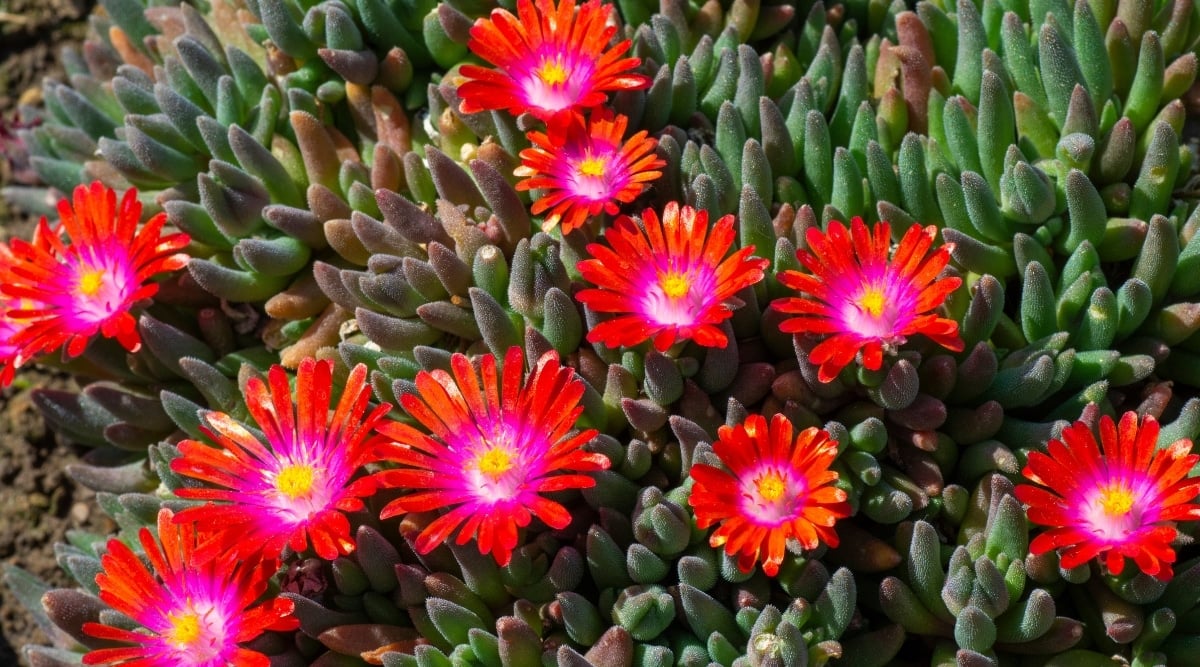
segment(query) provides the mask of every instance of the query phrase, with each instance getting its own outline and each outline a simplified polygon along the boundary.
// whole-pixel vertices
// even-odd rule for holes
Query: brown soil
[[[0,391],[0,564],[19,566],[54,586],[69,586],[72,582],[54,558],[54,544],[64,541],[66,531],[80,529],[107,534],[114,529],[113,523],[94,508],[93,494],[77,485],[64,474],[64,467],[81,456],[83,449],[60,441],[47,430],[30,397],[33,389],[41,387],[67,388],[70,382],[63,376],[32,370],[19,374],[11,388]],[[18,103],[33,104],[40,98],[38,86],[45,76],[62,76],[56,57],[62,46],[83,36],[85,18],[95,0],[0,0],[0,123],[12,123]],[[9,591],[0,588],[0,667],[24,664],[18,657],[22,645],[47,643],[47,639]],[[29,222],[0,203],[0,239],[28,233]],[[0,167],[0,187],[13,173]]]
[[[65,465],[78,459],[82,449],[61,441],[48,431],[30,396],[35,387],[65,387],[71,383],[62,376],[31,370],[19,375],[14,386],[0,394],[3,409],[0,413],[0,563],[21,567],[54,586],[71,586],[72,582],[55,561],[54,544],[64,541],[67,530],[85,530],[105,534],[115,530],[115,525],[95,508],[94,493],[77,486],[64,472]],[[0,666],[17,664],[16,654],[24,644],[44,644],[48,641],[14,597],[5,590],[0,607],[0,627],[4,631],[0,643]]]
[[[54,0],[47,2],[36,0],[0,0],[0,34],[4,39],[3,56],[0,60],[0,105],[10,109],[17,99],[28,89],[40,82],[42,76],[54,68],[57,57],[57,45],[67,40],[77,39],[81,33],[79,22],[84,16],[90,3],[79,0]]]

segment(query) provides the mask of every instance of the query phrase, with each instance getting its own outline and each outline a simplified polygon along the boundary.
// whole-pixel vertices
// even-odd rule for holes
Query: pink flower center
[[[278,491],[290,499],[294,500],[307,495],[312,491],[314,484],[314,470],[312,466],[307,464],[291,464],[281,470],[275,480],[275,486]]]
[[[128,307],[127,301],[135,286],[132,271],[126,266],[122,266],[111,257],[104,257],[96,264],[90,264],[85,260],[75,266],[74,293],[71,299],[75,316],[80,320],[93,324],[102,322]]]
[[[173,613],[169,615],[170,628],[166,635],[168,640],[180,648],[187,648],[197,640],[201,633],[200,622],[197,614],[192,609],[177,615]]]
[[[610,159],[614,151],[611,147],[603,146],[598,149],[594,147],[589,147],[583,151],[583,156],[575,163],[572,176],[571,190],[575,196],[593,201],[608,201],[616,188],[610,181],[610,176],[607,170]]]
[[[717,288],[711,272],[704,267],[694,267],[689,270],[670,269],[665,271],[660,269],[646,279],[646,287],[641,298],[642,313],[650,320],[659,325],[678,326],[693,326],[710,303],[710,295]]]
[[[1145,525],[1155,521],[1154,512],[1147,507],[1146,503],[1138,501],[1145,497],[1145,484],[1136,480],[1106,481],[1098,483],[1091,492],[1084,496],[1079,504],[1084,524],[1099,539],[1114,542],[1120,542]]]
[[[878,288],[870,287],[858,298],[858,306],[864,311],[872,317],[880,317],[883,311],[884,303],[884,297],[882,292]]]
[[[845,330],[864,338],[872,338],[891,343],[903,343],[903,337],[897,333],[902,327],[904,303],[894,288],[889,289],[874,282],[867,282],[852,288],[846,293],[840,309],[840,314]]]
[[[226,631],[216,611],[206,604],[207,609],[198,610],[190,600],[185,608],[170,612],[167,616],[168,627],[162,635],[165,642],[175,655],[173,657],[180,660],[179,664],[208,664],[221,658],[227,647]]]
[[[103,285],[104,272],[102,268],[85,272],[79,277],[78,289],[81,294],[85,296],[94,296],[100,289]]]
[[[541,66],[537,68],[536,73],[539,79],[548,86],[555,86],[563,84],[567,78],[567,73],[565,68],[562,63],[562,58],[560,54],[553,58],[544,59]]]
[[[787,488],[786,483],[780,475],[776,472],[772,471],[760,477],[756,483],[758,493],[760,498],[767,503],[773,503],[778,501],[784,494]]]
[[[1107,515],[1114,517],[1118,517],[1126,515],[1131,511],[1133,504],[1133,496],[1128,490],[1121,488],[1116,488],[1110,487],[1102,492],[1101,497],[1099,502]]]
[[[533,66],[525,70],[525,74],[514,77],[516,81],[523,81],[522,87],[526,104],[549,111],[558,111],[575,106],[591,84],[592,68],[576,54],[557,52],[542,55]]]
[[[803,482],[795,479],[787,470],[781,470],[772,465],[765,465],[757,473],[743,477],[742,487],[743,505],[742,510],[751,521],[768,526],[777,526],[794,517],[797,502],[803,494]]]
[[[527,442],[509,425],[497,424],[489,428],[481,423],[479,434],[465,445],[464,449],[468,453],[464,474],[467,487],[481,503],[496,503],[514,499],[522,492],[528,477],[528,458],[521,453],[537,451],[536,446]]]
[[[504,449],[498,448],[494,448],[489,450],[479,457],[477,463],[480,472],[494,480],[498,480],[501,476],[513,467],[513,462],[512,457],[509,452]]]
[[[581,176],[599,177],[603,175],[607,161],[606,157],[587,157],[579,165],[578,170]]]
[[[278,468],[263,467],[263,485],[258,492],[263,500],[263,504],[268,507],[278,520],[292,522],[307,522],[316,514],[328,510],[338,499],[347,479],[344,467],[330,461],[312,460],[310,453],[293,457],[289,456],[278,460]]]
[[[660,278],[660,284],[666,296],[673,299],[677,299],[687,294],[690,289],[690,282],[687,275],[677,272],[669,272]]]

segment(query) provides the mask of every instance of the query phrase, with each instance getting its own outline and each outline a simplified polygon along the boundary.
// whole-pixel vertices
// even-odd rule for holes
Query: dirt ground
[[[63,541],[67,530],[112,531],[112,523],[94,508],[91,493],[79,487],[64,474],[64,466],[80,457],[84,450],[58,440],[46,428],[30,397],[36,387],[66,387],[66,378],[35,370],[20,374],[12,387],[0,391],[0,564],[21,566],[52,585],[67,586],[71,582],[54,560],[54,544]],[[61,75],[56,56],[63,45],[80,39],[93,0],[0,0],[0,123],[12,122],[17,102],[36,101],[38,86],[44,77]],[[23,664],[18,658],[22,645],[46,643],[46,639],[9,591],[0,588],[0,667]],[[27,234],[30,222],[0,203],[0,239]],[[0,186],[13,171],[0,168]]]
[[[116,528],[95,506],[92,493],[78,486],[64,474],[63,466],[78,459],[82,452],[80,448],[61,442],[48,432],[31,399],[32,387],[63,386],[68,382],[63,378],[34,370],[24,373],[13,388],[6,390],[0,398],[4,405],[0,415],[0,562],[24,568],[52,585],[68,586],[72,583],[54,559],[54,544],[64,541],[66,531],[79,529],[107,533]],[[0,627],[4,631],[0,643],[0,666],[15,665],[21,645],[47,642],[25,611],[6,589],[0,595]]]

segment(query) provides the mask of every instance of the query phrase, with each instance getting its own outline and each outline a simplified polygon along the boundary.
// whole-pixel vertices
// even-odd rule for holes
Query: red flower
[[[17,365],[16,360],[22,349],[16,342],[19,335],[25,327],[25,320],[9,314],[21,310],[28,310],[29,304],[22,305],[22,300],[0,293],[0,387],[8,386],[12,381]],[[7,244],[0,242],[0,285],[14,283],[12,268],[16,262]]]
[[[159,286],[149,280],[156,274],[182,268],[189,258],[180,252],[190,241],[183,232],[162,236],[166,215],[159,213],[138,229],[142,208],[134,190],[127,191],[118,205],[115,191],[98,182],[75,188],[73,203],[62,199],[58,205],[62,224],[52,229],[43,218],[32,242],[15,239],[10,244],[15,260],[9,271],[12,280],[0,284],[0,292],[23,305],[8,310],[8,317],[22,320],[22,326],[10,342],[17,350],[10,363],[17,368],[37,355],[64,347],[68,356],[79,356],[96,334],[116,339],[129,351],[137,351],[141,344],[132,310],[138,302],[154,296]]]
[[[645,188],[647,183],[660,177],[665,162],[655,155],[656,140],[648,137],[646,131],[640,131],[622,145],[628,119],[618,114],[615,119],[595,118],[586,123],[582,116],[573,114],[565,118],[550,122],[546,133],[534,131],[527,134],[534,147],[520,151],[522,166],[515,170],[518,176],[528,177],[516,184],[518,190],[544,189],[542,196],[533,203],[531,210],[536,215],[549,211],[542,228],[547,231],[561,222],[563,235],[581,226],[587,218],[605,212],[616,215],[619,203],[631,203]]]
[[[518,530],[536,517],[552,528],[563,528],[571,521],[567,508],[541,494],[595,486],[595,479],[583,473],[609,468],[607,457],[581,449],[597,431],[572,432],[582,409],[583,384],[571,368],[561,366],[553,351],[541,357],[526,379],[522,350],[513,346],[506,355],[500,378],[493,354],[481,356],[479,373],[464,354],[455,354],[451,359],[453,375],[440,370],[419,373],[416,379],[418,394],[405,394],[400,400],[406,411],[432,433],[426,434],[404,423],[388,422],[378,430],[396,441],[381,449],[380,456],[403,467],[374,474],[381,486],[412,492],[386,505],[380,518],[441,509],[449,510],[424,528],[416,542],[417,551],[427,554],[458,530],[457,545],[476,539],[480,553],[492,553],[498,564],[507,566],[518,543]]]
[[[646,88],[650,83],[647,77],[631,72],[641,64],[639,58],[620,58],[631,47],[628,39],[608,48],[617,27],[607,24],[613,6],[594,0],[585,1],[576,14],[575,0],[561,0],[556,8],[552,0],[517,0],[517,17],[504,9],[493,9],[490,19],[478,19],[470,31],[469,50],[499,68],[494,70],[468,64],[460,67],[460,73],[469,79],[458,87],[462,113],[473,113],[485,110],[507,109],[515,116],[527,111],[545,120],[558,112],[603,105],[608,91]]]
[[[1178,534],[1173,522],[1200,520],[1200,506],[1192,502],[1200,492],[1200,479],[1187,477],[1200,456],[1191,453],[1192,443],[1185,438],[1158,449],[1159,424],[1153,417],[1146,416],[1139,426],[1137,413],[1125,412],[1117,426],[1107,414],[1100,419],[1100,447],[1088,425],[1081,421],[1064,429],[1061,440],[1050,440],[1047,453],[1031,452],[1022,474],[1035,485],[1023,484],[1016,487],[1015,496],[1028,506],[1028,517],[1034,524],[1052,527],[1034,538],[1029,549],[1035,555],[1059,548],[1060,564],[1065,568],[1073,568],[1099,557],[1112,575],[1123,572],[1125,558],[1132,558],[1142,572],[1162,580],[1170,580],[1176,555],[1170,544]]]
[[[193,524],[174,524],[171,511],[163,508],[158,515],[159,546],[148,529],[143,528],[138,535],[151,569],[123,542],[115,538],[108,541],[108,552],[101,557],[102,572],[96,576],[102,601],[144,627],[140,630],[92,622],[82,625],[84,634],[131,645],[126,647],[94,649],[82,657],[84,665],[123,665],[129,667],[266,667],[271,663],[265,654],[241,647],[267,630],[282,631],[295,629],[299,622],[291,616],[294,603],[284,598],[272,597],[260,602],[278,565],[273,559],[240,561],[230,552],[208,560],[197,557],[197,534]]]
[[[748,573],[761,558],[767,576],[775,576],[783,559],[787,540],[796,538],[804,549],[813,550],[823,543],[835,548],[839,541],[833,527],[838,519],[848,517],[850,512],[845,491],[831,485],[838,479],[838,473],[829,469],[837,454],[837,444],[826,431],[811,427],[801,431],[793,440],[793,426],[782,414],[776,414],[769,424],[761,415],[753,414],[740,425],[720,427],[714,449],[726,470],[703,464],[694,464],[689,471],[695,483],[688,501],[696,515],[698,528],[720,524],[709,540],[712,547],[724,546],[728,555],[737,557],[739,569]]]
[[[220,488],[182,488],[176,494],[183,498],[221,501],[180,511],[177,521],[196,521],[202,530],[213,537],[211,547],[234,550],[244,554],[260,552],[276,558],[286,545],[302,553],[310,543],[318,556],[328,561],[355,550],[345,512],[363,510],[362,499],[375,491],[368,477],[353,481],[354,474],[373,458],[371,432],[391,408],[381,405],[364,418],[370,394],[365,365],[355,366],[330,417],[333,362],[305,358],[297,371],[295,407],[284,368],[273,365],[268,374],[269,387],[255,376],[248,381],[245,392],[248,410],[264,436],[265,444],[227,414],[216,412],[203,413],[204,430],[218,443],[218,448],[191,439],[179,444],[180,456],[171,462],[171,469],[179,474],[208,482]]]
[[[862,351],[865,368],[879,370],[884,351],[892,352],[911,335],[922,334],[951,351],[963,350],[957,322],[933,313],[961,283],[960,277],[936,278],[949,262],[951,246],[946,244],[930,253],[937,227],[910,226],[889,261],[890,233],[888,222],[877,223],[872,234],[860,218],[853,218],[849,232],[839,221],[830,222],[827,233],[810,228],[805,236],[810,250],[799,251],[796,256],[811,274],[788,270],[778,275],[781,283],[802,293],[801,297],[776,300],[778,310],[800,316],[783,321],[779,329],[787,333],[831,334],[810,352],[810,360],[819,366],[819,380],[829,382]]]
[[[704,347],[724,347],[728,340],[716,325],[732,316],[738,290],[762,280],[768,260],[751,257],[754,247],[744,247],[727,256],[734,239],[734,216],[725,215],[708,231],[708,212],[671,202],[664,208],[662,222],[651,208],[642,214],[644,230],[632,219],[622,215],[603,237],[609,245],[589,244],[588,251],[593,257],[577,265],[584,278],[598,287],[580,291],[576,297],[594,311],[625,314],[595,326],[588,334],[588,340],[616,348],[634,346],[652,337],[657,350],[665,351],[678,339],[692,339]]]

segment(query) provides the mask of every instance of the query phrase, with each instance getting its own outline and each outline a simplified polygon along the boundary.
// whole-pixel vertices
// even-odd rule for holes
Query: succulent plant
[[[776,0],[586,0],[219,0],[183,5],[106,0],[82,49],[65,53],[66,81],[47,81],[38,123],[18,133],[43,186],[6,188],[10,201],[50,218],[31,239],[0,247],[0,380],[32,361],[62,367],[80,380],[80,392],[37,390],[34,399],[58,433],[93,449],[71,472],[121,528],[117,536],[73,534],[58,556],[79,587],[51,589],[16,567],[4,576],[53,643],[24,649],[31,665],[153,663],[316,665],[995,665],[1190,664],[1199,632],[1192,439],[1200,433],[1200,228],[1194,143],[1183,139],[1200,46],[1200,12],[1183,0],[784,3]],[[152,616],[150,602],[174,585],[247,597],[243,606],[190,605]],[[164,258],[149,268],[139,251],[102,252],[135,230]],[[255,621],[217,640],[200,618]],[[115,318],[109,328],[76,326],[83,313]],[[134,601],[120,601],[133,580],[147,583]],[[203,639],[216,653],[188,653]]]

